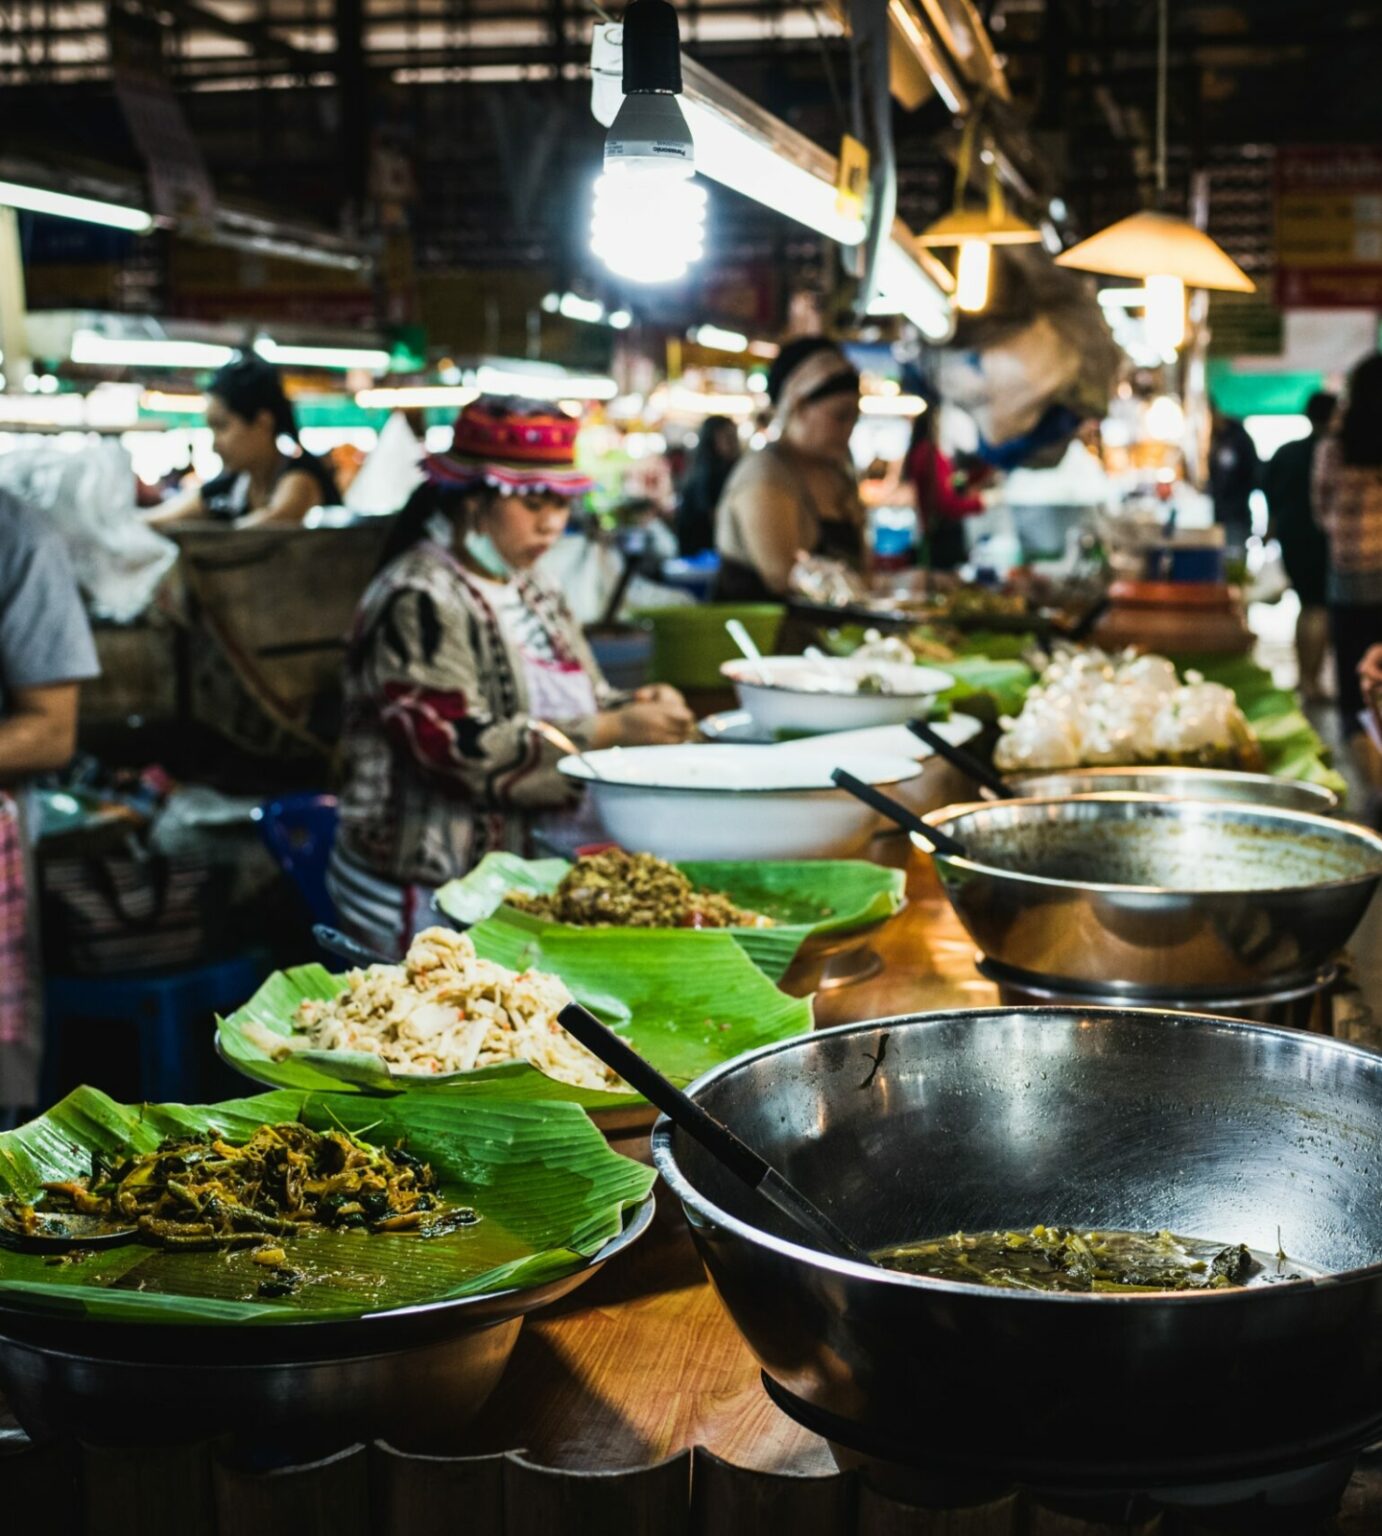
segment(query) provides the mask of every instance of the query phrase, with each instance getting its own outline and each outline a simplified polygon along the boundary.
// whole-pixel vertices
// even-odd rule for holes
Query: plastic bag
[[[117,442],[103,441],[71,450],[48,446],[15,450],[0,457],[0,487],[56,527],[64,541],[92,615],[120,623],[132,622],[150,605],[161,581],[178,559],[178,546],[145,524],[134,503],[134,476],[129,456]]]
[[[401,510],[424,477],[421,465],[424,450],[402,413],[396,411],[389,416],[372,450],[344,493],[343,504],[354,512],[366,514],[390,514]]]

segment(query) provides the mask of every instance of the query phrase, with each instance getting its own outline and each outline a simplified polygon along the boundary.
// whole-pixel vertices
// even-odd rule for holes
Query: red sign
[[[1283,146],[1277,157],[1277,302],[1283,308],[1382,308],[1382,146]]]

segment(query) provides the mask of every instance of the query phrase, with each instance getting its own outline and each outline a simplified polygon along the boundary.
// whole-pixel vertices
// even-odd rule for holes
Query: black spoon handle
[[[378,964],[397,964],[396,960],[359,942],[336,929],[324,924],[316,924],[313,929],[313,937],[322,948],[357,965],[368,966]]]
[[[997,773],[973,754],[951,742],[924,720],[919,718],[908,721],[908,729],[936,753],[984,788],[988,789],[999,798],[1014,798],[1014,792]]]
[[[935,851],[949,856],[962,858],[966,856],[963,845],[948,835],[929,825],[900,803],[842,769],[836,768],[831,775],[835,783],[904,829],[925,839]]]
[[[870,1265],[875,1261],[756,1152],[667,1079],[617,1035],[576,1002],[562,1008],[558,1020],[570,1034],[671,1119],[741,1181],[760,1193],[811,1236],[814,1247]]]

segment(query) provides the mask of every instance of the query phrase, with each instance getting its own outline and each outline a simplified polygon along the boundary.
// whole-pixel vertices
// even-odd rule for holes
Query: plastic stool
[[[273,799],[254,812],[264,844],[295,887],[314,922],[339,927],[339,919],[326,888],[326,873],[338,821],[337,799],[327,793],[305,793]]]
[[[45,1045],[42,1093],[45,1106],[57,1099],[63,1042],[69,1031],[118,1023],[135,1026],[138,1037],[140,1096],[148,1102],[198,1102],[206,1097],[210,1066],[214,1067],[212,1033],[215,1014],[230,1012],[248,1000],[272,969],[268,952],[256,950],[204,965],[167,971],[124,974],[114,977],[49,976],[45,984]]]

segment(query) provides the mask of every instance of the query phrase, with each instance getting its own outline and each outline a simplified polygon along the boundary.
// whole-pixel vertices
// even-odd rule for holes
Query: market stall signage
[[[1382,145],[1282,147],[1277,158],[1277,302],[1284,308],[1382,308]]]

